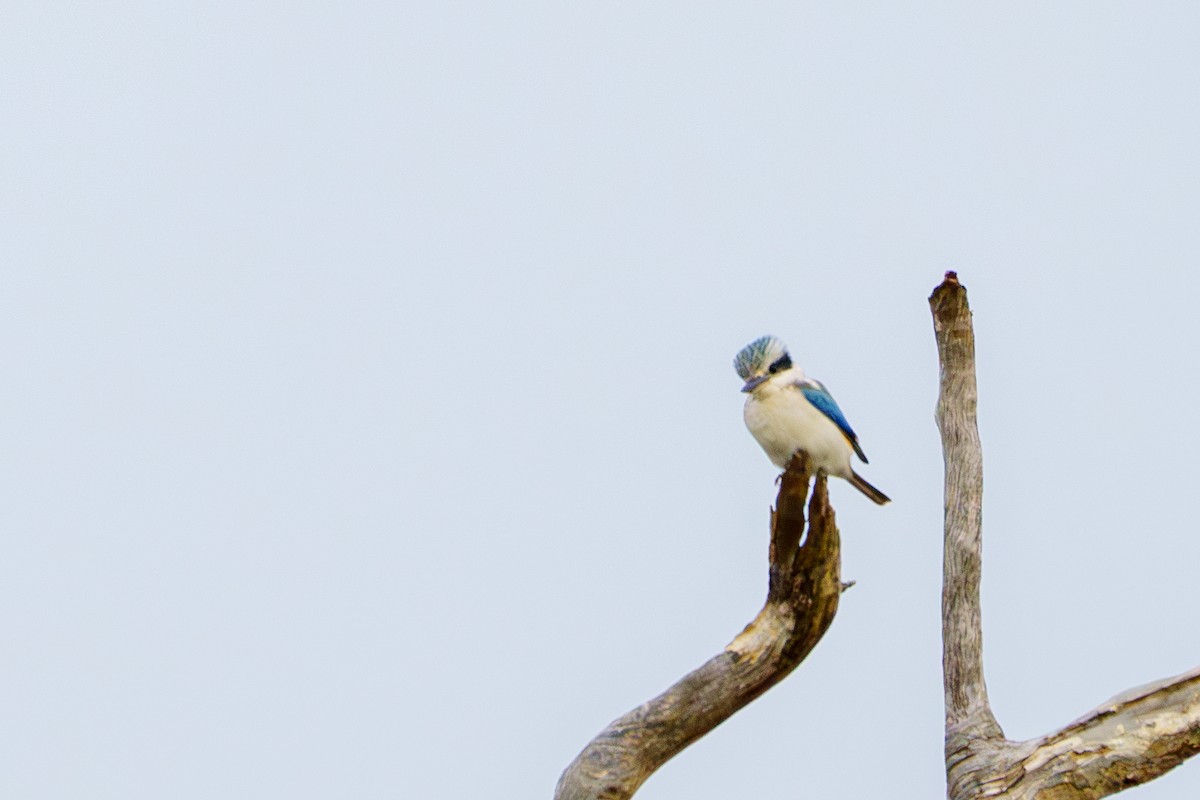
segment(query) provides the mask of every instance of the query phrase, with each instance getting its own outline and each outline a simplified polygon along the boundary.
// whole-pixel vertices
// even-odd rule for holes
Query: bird
[[[815,468],[835,477],[843,478],[879,506],[890,502],[890,498],[855,472],[851,465],[851,453],[856,454],[863,463],[869,463],[857,437],[826,387],[819,381],[806,377],[801,369],[794,365],[785,345],[780,339],[768,335],[756,339],[741,350],[734,359],[734,369],[745,382],[741,391],[748,394],[744,407],[744,420],[751,433],[775,465],[785,469],[797,451],[804,451]]]

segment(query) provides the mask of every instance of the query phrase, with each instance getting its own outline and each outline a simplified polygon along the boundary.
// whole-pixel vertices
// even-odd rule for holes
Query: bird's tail
[[[890,502],[890,498],[884,494],[856,473],[852,471],[849,481],[852,485],[877,504],[882,505]]]

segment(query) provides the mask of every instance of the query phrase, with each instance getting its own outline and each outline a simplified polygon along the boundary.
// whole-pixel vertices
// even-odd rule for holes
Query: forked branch
[[[1123,693],[1058,731],[1022,743],[1006,740],[990,709],[983,672],[980,600],[981,555],[982,459],[976,419],[976,394],[973,326],[966,291],[952,271],[930,296],[941,374],[937,417],[945,458],[944,580],[942,601],[946,763],[949,799],[1010,798],[1014,800],[1096,800],[1153,779],[1200,751],[1200,669]]]
[[[555,800],[623,800],[631,796],[661,765],[787,676],[815,646],[834,619],[842,587],[840,580],[840,541],[823,476],[817,476],[809,499],[810,470],[803,456],[797,455],[782,476],[776,506],[772,513],[767,603],[752,622],[722,651],[657,697],[617,719],[594,738],[565,770],[555,791]],[[807,536],[805,514],[806,499],[808,503]]]

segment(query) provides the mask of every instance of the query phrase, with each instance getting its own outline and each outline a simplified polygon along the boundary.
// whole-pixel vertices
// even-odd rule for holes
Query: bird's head
[[[767,381],[793,368],[791,359],[783,342],[772,336],[763,336],[752,342],[741,350],[734,359],[734,367],[738,374],[745,382],[742,392],[750,392]]]

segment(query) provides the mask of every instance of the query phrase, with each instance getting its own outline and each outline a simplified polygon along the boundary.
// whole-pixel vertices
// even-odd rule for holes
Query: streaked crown
[[[742,349],[736,356],[733,363],[737,373],[743,380],[748,381],[755,376],[765,374],[771,365],[787,354],[787,349],[784,343],[776,337],[768,335],[758,338]]]

